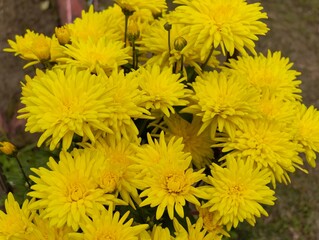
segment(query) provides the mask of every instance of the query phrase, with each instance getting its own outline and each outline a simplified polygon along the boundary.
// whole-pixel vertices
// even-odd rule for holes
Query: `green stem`
[[[28,186],[29,189],[31,186],[31,184],[24,170],[23,169],[22,165],[19,159],[18,160],[18,156],[16,154],[15,159],[16,159],[20,169],[25,180]]]
[[[184,57],[182,53],[181,55],[181,71],[180,69],[181,73],[181,76],[183,76],[183,71],[184,65],[183,67],[184,63]]]
[[[201,69],[204,70],[204,69],[207,65],[213,53],[214,48],[213,45],[205,61],[201,66]]]
[[[129,15],[124,13],[125,15],[125,24],[124,39],[124,48],[125,48],[127,44],[126,41],[127,43],[127,38],[128,24]]]

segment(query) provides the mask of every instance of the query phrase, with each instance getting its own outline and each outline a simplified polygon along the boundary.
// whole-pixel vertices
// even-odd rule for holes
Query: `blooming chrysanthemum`
[[[108,74],[110,74],[112,70],[117,70],[119,66],[126,64],[130,58],[129,53],[130,49],[128,47],[124,48],[124,43],[120,41],[111,40],[104,36],[104,37],[99,38],[95,43],[92,39],[72,41],[72,44],[67,44],[66,43],[64,53],[68,56],[57,59],[59,62],[63,62],[64,64],[78,67],[84,69],[88,69],[92,72],[96,73],[98,68],[102,69]]]
[[[167,5],[165,0],[155,0],[151,1],[137,0],[115,0],[115,3],[119,5],[124,11],[131,11],[131,12],[142,9],[146,9],[150,10],[153,14],[158,14],[160,13],[167,8]]]
[[[281,57],[281,52],[273,52],[269,51],[266,57],[261,52],[259,56],[251,57],[253,56],[243,56],[238,58],[238,60],[230,59],[230,63],[228,66],[231,72],[241,80],[246,80],[246,82],[254,87],[262,94],[267,94],[272,97],[273,96],[278,97],[282,99],[290,101],[301,100],[301,90],[299,86],[302,82],[296,78],[301,74],[296,71],[291,69],[293,63],[289,63],[289,59]]]
[[[60,158],[58,163],[51,157],[48,163],[49,169],[41,167],[37,169],[33,168],[31,170],[39,176],[29,176],[36,183],[31,186],[32,191],[27,194],[38,199],[30,205],[30,209],[38,209],[42,210],[43,218],[49,219],[51,226],[61,227],[66,226],[71,227],[76,232],[81,224],[86,224],[89,219],[92,215],[95,209],[104,209],[104,205],[108,205],[116,203],[124,203],[118,200],[111,194],[106,194],[104,189],[100,188],[94,179],[94,175],[101,166],[95,164],[95,160],[104,156],[90,150],[79,150],[75,149],[72,153],[61,151]]]
[[[20,56],[22,59],[30,61],[22,68],[26,68],[30,66],[38,63],[42,61],[48,61],[50,58],[51,40],[52,39],[42,34],[36,33],[34,31],[26,30],[25,36],[20,36],[16,35],[15,37],[16,41],[8,40],[8,42],[11,48],[5,48],[4,51],[11,52],[15,53],[16,56]]]
[[[170,36],[170,41],[168,44],[168,33],[164,26],[168,23],[169,14],[164,17],[154,21],[152,24],[142,36],[139,49],[142,52],[151,52],[152,55],[147,61],[148,64],[157,64],[161,66],[172,66],[180,61],[183,55],[183,61],[185,65],[194,66],[199,73],[201,69],[200,64],[204,62],[200,58],[200,46],[195,47],[191,40],[189,35],[182,33],[182,24],[172,24],[169,34]],[[215,55],[220,52],[214,51],[214,54],[210,59],[207,65],[213,67],[218,65],[219,63],[214,55]],[[184,43],[181,50],[176,48],[176,44],[179,39],[183,39]],[[206,59],[208,52],[203,59]]]
[[[306,157],[307,162],[313,167],[315,167],[316,163],[315,161],[317,156],[316,155],[319,151],[319,111],[313,106],[307,107],[303,104],[299,104],[296,112],[295,119],[293,123],[293,127],[295,131],[294,140],[301,144]]]
[[[19,239],[23,240],[32,239],[34,231],[34,225],[32,222],[32,213],[28,207],[30,203],[26,199],[20,209],[19,203],[15,201],[14,197],[11,192],[8,195],[4,205],[6,212],[0,211],[0,239]]]
[[[181,6],[176,7],[172,20],[173,23],[185,24],[184,31],[195,40],[195,46],[200,45],[202,49],[200,54],[203,60],[205,53],[209,52],[211,48],[216,48],[220,46],[224,54],[226,51],[233,55],[235,49],[244,54],[246,53],[245,47],[249,49],[252,53],[256,53],[254,49],[255,45],[253,41],[258,40],[257,35],[264,35],[268,30],[267,25],[259,20],[266,19],[268,14],[261,12],[262,8],[259,3],[249,4],[244,0],[201,0],[197,1],[181,0],[176,0],[175,3],[182,4]]]
[[[76,18],[72,23],[66,25],[66,26],[70,33],[70,37],[71,41],[85,41],[89,39],[95,43],[102,37],[106,37],[107,39],[118,40],[122,40],[124,32],[124,15],[119,7],[115,5],[104,10],[100,12],[95,12],[92,4],[87,13],[83,10],[80,18]]]
[[[137,165],[134,169],[139,169],[142,173],[142,178],[140,179],[142,183],[140,188],[144,191],[140,195],[140,197],[144,198],[140,206],[141,207],[148,205],[152,207],[157,207],[156,215],[156,219],[160,219],[166,208],[170,219],[174,219],[174,208],[179,216],[184,217],[184,212],[183,207],[186,203],[186,201],[200,206],[200,202],[197,200],[197,196],[201,198],[203,193],[193,186],[196,183],[203,179],[204,175],[202,173],[204,169],[194,172],[190,165],[191,158],[189,153],[184,153],[183,150],[182,138],[176,140],[173,138],[166,144],[163,131],[160,135],[160,140],[153,142],[148,134],[149,143],[141,146],[137,151],[136,157],[134,159]],[[152,155],[147,154],[152,153]]]
[[[258,118],[257,106],[259,99],[259,94],[256,90],[244,83],[235,79],[230,75],[224,72],[212,71],[214,72],[205,72],[202,76],[198,76],[193,84],[193,88],[195,93],[192,97],[194,102],[182,111],[187,111],[202,117],[203,124],[199,132],[200,133],[210,125],[212,139],[213,139],[217,130],[220,132],[226,132],[233,138],[237,127],[242,125],[246,119]]]
[[[221,224],[217,215],[216,212],[211,212],[210,213],[209,208],[206,208],[198,207],[199,217],[201,217],[203,220],[203,228],[207,230],[207,231],[211,233],[212,239],[222,239],[223,236],[230,237],[229,233],[224,229],[224,225]]]
[[[74,232],[71,227],[65,226],[59,228],[55,226],[51,226],[50,223],[49,219],[44,219],[40,212],[40,215],[36,214],[33,219],[34,225],[37,232],[36,240],[64,240],[68,239],[68,234]]]
[[[100,239],[135,240],[139,240],[138,235],[149,226],[146,224],[141,224],[132,226],[134,220],[131,218],[130,220],[126,221],[129,215],[129,212],[127,212],[121,217],[119,212],[114,212],[111,210],[107,210],[103,209],[99,212],[95,212],[92,218],[93,219],[89,221],[84,225],[80,228],[84,231],[81,233],[70,234],[70,239],[76,239],[87,240]]]
[[[180,74],[173,74],[171,68],[166,67],[162,69],[157,65],[150,66],[150,65],[145,68],[140,68],[137,76],[139,83],[141,89],[145,92],[148,99],[145,105],[147,109],[160,109],[165,115],[169,117],[170,113],[175,113],[174,106],[184,106],[189,102],[185,98],[191,93],[182,82],[184,81],[184,78],[180,78]]]
[[[208,165],[210,165],[211,161],[214,157],[214,154],[211,146],[213,142],[210,137],[209,129],[205,129],[202,133],[198,134],[199,131],[202,125],[201,118],[194,115],[191,122],[187,121],[177,114],[172,114],[169,118],[164,116],[164,124],[163,128],[165,129],[166,135],[169,139],[174,136],[178,138],[183,137],[184,151],[191,153],[192,159],[192,163],[199,169]]]
[[[208,207],[210,212],[215,212],[217,218],[220,218],[220,224],[225,225],[228,231],[232,226],[236,228],[239,222],[243,222],[245,220],[253,226],[255,223],[255,218],[261,216],[261,214],[268,216],[261,204],[274,205],[274,191],[267,186],[271,180],[269,169],[260,169],[260,167],[255,167],[254,161],[250,160],[245,161],[239,158],[238,159],[232,158],[228,159],[226,167],[222,167],[216,164],[212,164],[212,176],[208,176],[207,181],[209,185],[204,187],[202,191],[205,191],[209,196],[208,201],[201,206],[204,208]]]
[[[140,237],[140,240],[171,240],[175,239],[171,236],[169,229],[167,227],[163,228],[163,227],[158,225],[154,225],[148,238],[146,238]]]
[[[193,225],[188,217],[186,219],[187,226],[187,230],[178,222],[176,218],[173,221],[173,223],[175,231],[175,236],[176,234],[175,240],[186,240],[184,239],[191,240],[218,240],[222,239],[219,237],[215,237],[205,229],[203,227],[203,220],[200,216],[197,220]]]
[[[97,165],[101,166],[97,170],[93,177],[98,184],[106,193],[110,193],[116,196],[120,195],[123,200],[134,208],[135,208],[134,202],[138,204],[141,202],[135,185],[133,181],[135,177],[135,172],[128,167],[134,163],[131,159],[135,154],[137,144],[124,138],[118,139],[113,135],[109,135],[105,138],[99,138],[92,148],[102,153],[104,157],[95,160]]]
[[[300,150],[300,146],[297,143],[293,142],[293,136],[291,132],[285,132],[281,125],[261,119],[256,119],[258,120],[247,121],[245,127],[236,131],[233,139],[226,137],[216,138],[216,141],[222,142],[222,143],[214,145],[223,147],[222,151],[227,153],[223,158],[230,156],[235,157],[235,156],[254,161],[259,168],[266,168],[273,173],[272,178],[273,184],[275,184],[275,180],[286,183],[291,181],[288,175],[288,172],[294,172],[295,168],[299,168],[303,163],[302,159],[297,155]]]
[[[50,150],[55,149],[58,143],[62,140],[64,150],[70,147],[74,134],[88,138],[93,142],[96,140],[93,134],[94,130],[99,130],[107,132],[113,132],[102,123],[110,111],[110,106],[112,99],[106,89],[105,84],[99,77],[93,75],[88,71],[79,71],[75,68],[68,68],[64,70],[57,68],[43,72],[38,70],[36,75],[32,80],[28,75],[26,78],[26,84],[22,83],[22,93],[21,102],[26,106],[19,110],[19,118],[27,119],[26,130],[32,133],[37,132],[43,132],[38,142],[38,146],[41,146],[44,141],[48,139],[50,143]]]
[[[145,109],[145,104],[146,98],[144,92],[139,89],[138,79],[136,79],[134,73],[130,73],[125,75],[123,70],[119,71],[113,71],[111,75],[108,78],[102,71],[97,74],[104,80],[105,86],[109,91],[112,103],[112,108],[109,110],[110,114],[108,118],[106,118],[104,124],[112,130],[117,138],[120,139],[122,135],[127,139],[135,138],[139,133],[139,132],[133,120],[137,118],[149,118],[150,112]]]

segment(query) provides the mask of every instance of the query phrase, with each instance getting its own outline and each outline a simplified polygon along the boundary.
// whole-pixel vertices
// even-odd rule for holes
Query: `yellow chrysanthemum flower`
[[[304,152],[306,157],[307,162],[313,167],[315,167],[316,163],[315,161],[317,157],[316,155],[319,151],[319,111],[314,106],[306,107],[303,103],[298,105],[293,125],[295,131],[294,140],[301,144],[303,148],[302,152]]]
[[[197,197],[202,198],[202,192],[197,190],[193,185],[203,179],[204,175],[202,173],[204,169],[194,172],[192,168],[189,168],[191,159],[190,154],[183,152],[183,145],[181,142],[181,138],[176,140],[173,137],[167,144],[165,141],[165,137],[163,132],[161,132],[159,142],[151,140],[148,134],[149,144],[146,144],[138,149],[135,159],[137,165],[134,169],[140,169],[142,176],[140,180],[142,183],[142,187],[139,187],[144,190],[140,195],[140,197],[145,198],[140,205],[140,207],[148,205],[152,207],[157,207],[156,215],[156,219],[160,219],[162,216],[166,208],[170,219],[174,219],[174,208],[179,216],[184,217],[184,213],[183,206],[185,206],[186,202],[190,202],[196,205],[200,205],[200,203],[197,199]],[[147,153],[152,153],[156,153],[153,155],[147,155]]]
[[[168,33],[164,26],[168,23],[169,19],[169,14],[165,17],[157,20],[153,22],[151,26],[142,34],[142,38],[140,44],[139,50],[143,53],[147,54],[148,52],[152,52],[152,56],[147,60],[147,64],[157,64],[161,66],[172,66],[180,61],[183,55],[183,61],[185,65],[189,65],[195,67],[197,72],[201,72],[201,65],[204,61],[200,59],[200,46],[195,47],[191,40],[189,35],[182,33],[182,24],[172,24],[170,32],[170,46],[168,46]],[[218,61],[214,55],[216,55],[220,52],[214,51],[214,53],[211,57],[207,65],[211,67],[215,67],[219,65]],[[183,39],[185,42],[180,46],[181,50],[175,48],[177,44],[179,39]],[[207,57],[207,53],[204,58],[205,60]]]
[[[108,110],[110,113],[109,117],[105,119],[104,124],[113,131],[115,135],[119,140],[122,136],[127,139],[136,138],[139,132],[133,120],[139,118],[150,118],[150,113],[145,107],[146,98],[144,93],[139,87],[138,81],[136,77],[135,73],[130,73],[125,75],[123,70],[119,71],[113,71],[111,75],[108,78],[103,71],[99,71],[98,74],[103,80],[106,88],[109,92],[111,98],[112,104],[112,108]]]
[[[121,139],[116,139],[114,135],[109,135],[105,138],[99,138],[96,143],[91,148],[102,153],[104,157],[94,160],[99,167],[93,177],[100,187],[107,193],[113,194],[116,196],[120,196],[125,202],[129,204],[135,209],[135,203],[139,204],[141,201],[135,185],[134,180],[136,173],[129,168],[133,163],[133,160],[131,159],[135,154],[135,152],[138,144],[123,138]]]
[[[237,76],[238,79],[243,80],[257,89],[262,94],[267,94],[271,97],[274,96],[289,101],[301,100],[301,89],[299,88],[301,81],[295,78],[301,74],[291,68],[293,64],[289,63],[289,59],[281,57],[281,52],[274,52],[268,51],[267,57],[260,53],[260,55],[255,57],[247,56],[239,57],[238,60],[230,59],[227,70],[231,71],[233,75]]]
[[[51,38],[35,32],[27,30],[24,36],[20,36],[16,35],[15,37],[16,41],[8,40],[8,42],[11,48],[5,48],[4,51],[9,52],[13,52],[16,56],[20,56],[21,58],[30,62],[26,64],[23,68],[26,68],[42,61],[48,61],[50,58]]]
[[[261,119],[256,119],[258,120],[247,121],[245,127],[236,131],[234,138],[220,137],[215,140],[223,143],[213,145],[223,147],[222,151],[227,153],[221,160],[230,156],[237,157],[254,161],[259,168],[266,168],[272,172],[272,181],[275,186],[275,180],[286,183],[291,182],[287,172],[294,172],[296,168],[300,169],[300,167],[303,163],[302,158],[299,157],[298,152],[301,151],[299,145],[293,141],[293,136],[291,132],[286,132],[281,127],[281,125]]]
[[[213,238],[211,239],[218,239],[218,240],[223,238],[223,236],[228,237],[230,237],[229,233],[224,229],[224,225],[221,224],[216,213],[217,212],[210,212],[208,208],[197,207],[199,214],[199,218],[200,216],[203,220],[203,228],[207,230],[211,235]]]
[[[205,229],[203,227],[203,220],[200,216],[197,220],[196,223],[192,224],[189,218],[187,217],[186,216],[187,230],[178,222],[176,218],[173,221],[173,223],[175,231],[175,236],[176,234],[175,240],[186,240],[184,239],[191,240],[218,240],[222,239],[219,237],[215,237]]]
[[[116,70],[122,65],[126,64],[131,57],[129,55],[130,48],[124,48],[124,42],[111,40],[106,37],[102,37],[94,43],[93,39],[72,41],[72,44],[67,44],[66,43],[64,53],[68,56],[57,59],[57,61],[63,63],[63,65],[69,65],[78,67],[84,69],[88,69],[92,72],[96,73],[99,68],[103,69],[108,75],[114,70]]]
[[[33,219],[34,224],[35,228],[38,232],[36,238],[33,239],[38,240],[65,240],[69,239],[67,235],[74,232],[70,227],[64,226],[59,228],[55,226],[51,226],[49,221],[48,219],[44,219],[40,212],[40,215],[36,214]]]
[[[129,215],[129,212],[127,212],[121,217],[119,212],[113,212],[112,210],[108,210],[102,209],[98,214],[96,211],[92,217],[92,220],[90,220],[84,225],[80,228],[84,231],[81,233],[70,234],[70,239],[92,240],[95,239],[106,239],[129,240],[139,240],[138,235],[149,226],[146,224],[133,225],[133,219],[126,221]]]
[[[226,168],[213,163],[211,172],[212,176],[209,176],[207,181],[209,185],[203,187],[202,191],[204,191],[209,195],[208,202],[207,202],[201,206],[204,208],[208,207],[210,212],[215,212],[218,219],[220,219],[220,224],[225,225],[228,231],[232,226],[236,228],[239,222],[243,222],[245,220],[253,226],[255,223],[255,218],[261,216],[261,214],[268,216],[261,204],[274,205],[274,194],[275,192],[266,185],[271,181],[271,173],[266,169],[260,169],[260,167],[254,167],[254,161],[250,160],[245,161],[239,158],[237,159],[233,158],[228,159]]]
[[[113,103],[110,94],[105,86],[104,78],[102,79],[97,76],[93,75],[88,71],[79,71],[75,68],[69,67],[65,70],[57,68],[43,72],[39,70],[34,78],[26,77],[26,84],[22,83],[22,93],[21,102],[26,106],[19,110],[20,115],[17,117],[23,119],[27,119],[26,130],[32,133],[37,132],[43,132],[38,142],[38,146],[41,146],[44,141],[48,139],[50,146],[50,150],[55,149],[60,141],[63,141],[63,148],[67,149],[70,147],[74,134],[89,138],[93,143],[95,140],[93,133],[96,130],[112,133],[110,129],[105,126],[104,122],[110,112],[110,107]]]
[[[171,68],[165,68],[161,69],[158,65],[150,65],[145,68],[142,67],[140,68],[137,76],[139,83],[140,88],[145,92],[148,99],[145,105],[147,109],[160,109],[165,115],[169,117],[170,113],[175,113],[174,106],[184,106],[189,102],[185,99],[190,93],[190,92],[183,83],[184,78],[180,78],[180,74],[173,74]]]
[[[32,168],[31,170],[39,176],[29,176],[36,183],[30,187],[32,191],[27,194],[37,200],[30,205],[30,209],[38,209],[42,210],[43,218],[48,218],[51,226],[61,227],[66,226],[71,227],[74,231],[78,230],[81,224],[85,225],[93,213],[94,209],[104,209],[104,205],[108,205],[116,203],[123,204],[124,202],[115,198],[114,195],[105,193],[104,189],[100,188],[94,179],[95,174],[100,166],[94,164],[95,160],[104,156],[90,150],[84,150],[80,151],[76,149],[71,153],[61,151],[58,164],[53,158],[49,158],[48,169],[42,167],[38,169]]]
[[[165,131],[168,138],[175,137],[183,137],[184,151],[191,153],[192,159],[192,164],[196,166],[196,168],[201,169],[201,168],[211,164],[211,160],[215,157],[211,146],[213,142],[210,137],[209,129],[205,129],[202,133],[198,134],[199,131],[202,125],[201,118],[199,117],[193,116],[192,121],[188,122],[177,114],[172,114],[169,118],[165,116],[163,124],[164,124],[163,128]]]
[[[83,10],[80,18],[76,18],[72,23],[66,25],[67,28],[70,34],[70,38],[72,42],[76,41],[80,41],[84,42],[90,39],[94,43],[98,42],[99,38],[105,37],[112,40],[119,41],[123,39],[124,29],[124,15],[121,10],[119,6],[115,5],[104,10],[100,12],[95,12],[92,4],[87,13]]]
[[[148,237],[149,238],[140,238],[140,240],[174,240],[174,239],[171,235],[169,229],[167,227],[163,228],[163,227],[158,225],[154,225],[150,234]]]
[[[183,111],[192,113],[202,117],[203,124],[199,132],[200,133],[210,125],[211,138],[213,139],[217,130],[220,132],[227,132],[233,139],[237,127],[242,126],[246,119],[258,118],[258,112],[257,108],[260,97],[259,92],[246,84],[223,72],[212,71],[214,72],[205,72],[202,76],[198,76],[193,84],[193,88],[195,93],[192,97],[194,102],[186,108]]]
[[[25,200],[20,210],[19,204],[15,201],[14,197],[10,191],[5,201],[5,206],[6,213],[0,210],[0,239],[19,239],[23,240],[32,239],[34,232],[34,225],[32,222],[32,213],[29,208],[29,201]]]
[[[3,152],[4,154],[11,155],[16,149],[15,144],[14,146],[11,142],[3,141],[4,142],[0,142],[0,152]]]
[[[202,59],[204,59],[204,55],[212,49],[220,46],[224,55],[228,52],[233,56],[235,49],[244,54],[246,53],[245,47],[249,49],[252,53],[255,53],[254,47],[255,47],[254,41],[258,39],[257,35],[264,35],[268,30],[267,25],[259,20],[266,19],[268,14],[261,12],[262,8],[259,3],[249,4],[244,0],[201,0],[197,1],[191,0],[175,0],[174,2],[182,5],[177,7],[173,13],[172,23],[185,24],[184,32],[189,34],[189,36],[195,40],[195,46],[200,45],[202,49],[200,54]]]
[[[165,0],[155,0],[151,1],[139,0],[115,0],[115,3],[119,5],[124,11],[132,11],[130,12],[136,11],[142,9],[146,9],[150,10],[153,14],[158,14],[162,12],[163,10],[167,9],[167,5]]]

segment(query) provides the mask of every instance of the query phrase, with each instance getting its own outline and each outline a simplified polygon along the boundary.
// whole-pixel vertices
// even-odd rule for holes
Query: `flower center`
[[[117,175],[110,171],[105,171],[102,175],[100,181],[100,185],[106,192],[107,193],[111,193],[115,191],[117,187],[119,181],[119,177]]]
[[[68,195],[70,201],[77,201],[84,198],[86,193],[86,191],[84,187],[79,184],[75,183],[76,184],[72,184],[69,186],[67,195]]]
[[[236,199],[241,197],[244,189],[243,188],[240,184],[236,184],[236,185],[229,187],[229,191],[228,194],[231,198]]]
[[[183,191],[184,185],[184,176],[183,176],[179,174],[171,174],[167,176],[166,177],[166,187],[169,193],[181,193],[179,192]]]

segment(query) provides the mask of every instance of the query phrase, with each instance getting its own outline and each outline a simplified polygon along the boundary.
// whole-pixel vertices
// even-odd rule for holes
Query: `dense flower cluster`
[[[41,134],[36,145],[55,152],[45,166],[31,168],[31,187],[21,208],[10,192],[5,203],[5,212],[0,211],[0,239],[109,239],[154,240],[165,239],[220,240],[245,221],[254,226],[257,217],[267,216],[265,205],[274,205],[276,183],[290,183],[290,174],[299,169],[304,171],[304,155],[307,162],[314,167],[319,149],[319,111],[312,106],[308,107],[302,103],[299,75],[287,58],[282,57],[280,52],[256,53],[254,46],[259,35],[265,35],[269,29],[262,21],[267,15],[259,3],[250,4],[243,0],[175,0],[176,8],[168,12],[166,1],[115,0],[115,4],[100,12],[91,7],[71,23],[55,29],[52,38],[28,29],[24,35],[8,41],[10,47],[3,49],[27,60],[26,68],[34,64],[37,68],[33,76],[27,75],[22,84],[21,107],[18,118],[26,120],[25,131]],[[15,149],[2,141],[0,151],[9,154]]]

